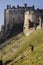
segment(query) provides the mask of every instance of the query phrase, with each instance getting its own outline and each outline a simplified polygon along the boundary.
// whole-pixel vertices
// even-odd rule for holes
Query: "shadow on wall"
[[[29,28],[35,27],[34,26],[35,23],[36,27],[40,24],[39,23],[31,22],[29,20]]]

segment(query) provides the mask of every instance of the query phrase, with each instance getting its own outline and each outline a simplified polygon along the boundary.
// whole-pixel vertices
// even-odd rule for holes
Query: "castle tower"
[[[28,36],[34,29],[34,24],[35,22],[35,27],[36,27],[38,23],[39,25],[39,20],[38,13],[33,10],[30,10],[25,12],[24,23],[24,30],[23,31],[26,36]]]
[[[7,5],[7,9],[4,10],[4,24],[7,25],[9,23],[10,17],[9,13],[11,8],[11,5]]]

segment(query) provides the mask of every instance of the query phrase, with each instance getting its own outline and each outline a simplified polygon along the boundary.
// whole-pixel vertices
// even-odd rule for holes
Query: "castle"
[[[27,36],[33,31],[37,29],[39,29],[43,27],[43,10],[37,9],[38,10],[33,9],[35,10],[29,10],[25,12],[25,14],[24,19],[25,17],[24,22],[24,30],[23,30],[25,35]]]
[[[7,7],[4,11],[4,25],[2,25],[1,30],[0,37],[0,41],[2,41],[3,39],[3,41],[13,36],[14,35],[15,35],[21,32],[24,32],[24,34],[27,34],[27,31],[28,33],[31,28],[33,29],[36,28],[34,29],[38,29],[42,27],[43,27],[43,9],[37,9],[39,8],[35,9],[34,5],[31,7],[27,6],[26,2],[24,5],[25,6],[21,6],[17,5],[17,7],[13,6],[11,8],[11,5],[7,5]]]

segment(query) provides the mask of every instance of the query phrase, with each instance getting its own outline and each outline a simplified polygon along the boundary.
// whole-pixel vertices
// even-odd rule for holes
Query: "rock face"
[[[23,31],[26,36],[27,36],[32,32],[35,30],[33,29],[37,30],[35,29],[40,29],[42,25],[42,21],[41,16],[39,12],[34,10],[30,10],[32,11],[27,11],[25,12],[24,23],[24,30]]]

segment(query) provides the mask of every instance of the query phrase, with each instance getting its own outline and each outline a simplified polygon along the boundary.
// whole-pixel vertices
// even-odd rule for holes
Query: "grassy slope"
[[[2,56],[3,54],[2,59],[4,62],[8,60],[14,60],[12,62],[7,65],[12,65],[10,64],[15,65],[43,65],[43,29],[40,30],[37,30],[33,32],[30,36],[26,37],[22,34],[21,34],[19,39],[17,40],[11,40],[13,41],[9,43],[11,44],[6,45],[2,50],[3,50],[2,54],[3,52]],[[34,46],[34,50],[32,51],[31,52],[31,47],[29,46],[30,44]],[[20,58],[20,56],[23,56],[23,59]],[[13,49],[14,51],[12,51],[12,47]],[[5,51],[6,54],[4,54]],[[14,62],[17,61],[16,63]],[[15,49],[16,48],[18,49]],[[16,50],[17,51],[15,51],[15,50]]]

